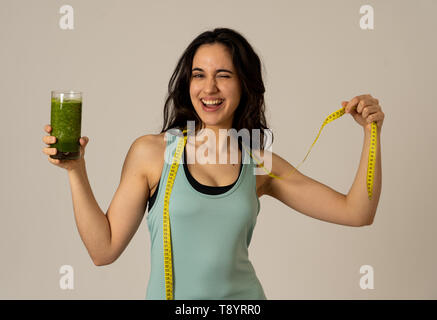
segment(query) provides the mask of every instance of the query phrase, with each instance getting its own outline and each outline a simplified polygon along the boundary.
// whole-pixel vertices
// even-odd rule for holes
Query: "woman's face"
[[[240,81],[233,66],[232,59],[227,47],[221,44],[211,44],[201,45],[197,50],[193,59],[190,86],[190,95],[192,103],[198,115],[207,127],[231,128],[234,112],[238,106],[240,101],[241,91]],[[218,99],[224,101],[217,107],[212,106],[209,108],[203,104],[202,100],[206,100],[210,102]]]

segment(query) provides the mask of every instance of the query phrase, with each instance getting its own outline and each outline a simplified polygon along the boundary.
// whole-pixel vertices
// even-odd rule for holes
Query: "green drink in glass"
[[[80,155],[80,149],[81,125],[82,103],[82,93],[73,91],[51,91],[51,124],[52,130],[51,135],[56,137],[56,142],[50,146],[57,149],[57,153],[49,156],[54,159],[69,160],[79,159]]]

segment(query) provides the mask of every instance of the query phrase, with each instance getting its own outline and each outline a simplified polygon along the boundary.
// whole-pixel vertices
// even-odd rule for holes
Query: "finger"
[[[367,100],[371,100],[375,103],[373,104],[379,104],[379,100],[371,95],[369,94],[365,95],[363,95],[362,98]]]
[[[379,111],[379,107],[374,105],[370,105],[365,107],[362,112],[362,117],[366,118],[367,117],[370,115],[375,113]]]
[[[357,97],[355,97],[349,101],[345,109],[348,113],[352,111],[357,106],[359,102],[359,98]]]
[[[375,105],[373,100],[367,99],[362,99],[358,104],[357,109],[356,109],[358,113],[362,113],[364,108],[368,106],[371,106]]]
[[[366,121],[369,123],[378,121],[384,119],[384,114],[382,112],[378,112],[373,114],[372,114],[367,117]]]
[[[55,148],[50,148],[46,147],[48,148],[43,148],[43,153],[50,155],[55,155],[57,153],[57,149]]]
[[[357,96],[360,100],[365,99],[375,99],[370,95],[372,94],[365,94]]]
[[[54,164],[60,164],[61,160],[59,159],[54,159],[49,156],[48,157],[49,162],[50,162]]]
[[[47,144],[52,144],[56,143],[56,137],[47,135],[43,137],[43,142]]]
[[[51,126],[47,124],[46,126],[45,124],[44,130],[49,133],[52,131],[52,127]]]
[[[360,101],[363,100],[370,100],[374,102],[374,104],[379,104],[379,100],[378,99],[373,97],[373,96],[369,94],[364,94],[366,95],[362,95],[358,96],[358,97]]]
[[[366,122],[369,123],[373,122],[377,120],[376,117],[377,114],[373,114],[371,115],[366,118]]]

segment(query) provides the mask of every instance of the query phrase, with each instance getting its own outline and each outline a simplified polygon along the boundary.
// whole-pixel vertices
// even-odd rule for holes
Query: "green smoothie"
[[[81,123],[82,101],[78,99],[68,99],[64,98],[62,102],[59,98],[51,98],[51,125],[52,129],[51,136],[56,136],[56,142],[50,146],[57,149],[57,153],[54,155],[50,155],[51,158],[58,159],[78,159],[80,155],[80,145],[79,140],[81,136]]]

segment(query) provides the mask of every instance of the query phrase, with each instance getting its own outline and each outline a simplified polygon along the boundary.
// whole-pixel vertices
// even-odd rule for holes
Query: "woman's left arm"
[[[376,213],[381,191],[382,180],[381,157],[381,131],[385,115],[382,110],[378,100],[369,94],[357,96],[348,102],[343,100],[342,104],[345,108],[345,112],[351,114],[355,121],[364,128],[364,140],[360,163],[355,179],[349,192],[346,197],[346,200],[349,210],[362,217],[362,220],[369,221],[369,224],[373,223],[374,217]],[[376,122],[377,126],[377,131],[375,157],[375,163],[373,177],[373,188],[371,201],[368,197],[367,186],[367,169],[371,139],[371,128],[372,122]]]
[[[350,102],[342,102],[346,112],[351,114],[358,123],[363,126],[365,135],[362,154],[357,175],[349,193],[345,195],[301,173],[287,161],[276,154],[272,152],[272,172],[274,176],[284,177],[282,180],[271,176],[267,179],[264,193],[280,201],[299,212],[320,220],[337,224],[352,226],[363,226],[372,224],[375,214],[381,190],[381,167],[380,136],[382,124],[384,117],[378,100],[368,95],[354,97]],[[377,121],[377,143],[372,200],[368,200],[367,187],[367,163],[371,132],[371,125],[373,121]],[[294,174],[288,174],[293,170]]]

